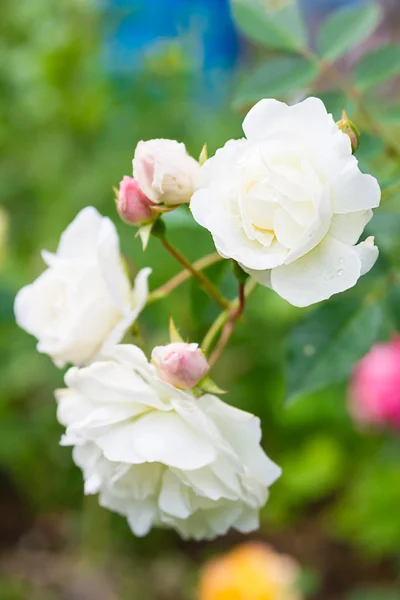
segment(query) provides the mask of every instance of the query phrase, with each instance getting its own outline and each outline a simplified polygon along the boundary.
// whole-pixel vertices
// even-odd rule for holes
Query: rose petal
[[[326,236],[322,242],[312,251],[290,264],[275,268],[271,273],[271,287],[282,297],[295,306],[306,306],[327,299],[332,295],[350,288],[354,286],[361,274],[361,260],[354,248],[330,236]]]

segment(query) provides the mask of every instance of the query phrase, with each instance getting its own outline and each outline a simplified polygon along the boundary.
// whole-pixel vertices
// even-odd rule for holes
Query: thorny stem
[[[212,325],[205,337],[201,345],[204,352],[208,353],[215,339],[221,330],[220,338],[209,358],[209,365],[213,366],[221,354],[229,340],[233,332],[235,323],[243,313],[246,300],[254,290],[257,284],[254,280],[248,280],[247,284],[239,283],[238,296],[231,304],[230,308],[221,313]]]
[[[151,304],[165,297],[185,281],[194,275],[190,269],[185,269],[177,274],[164,284],[149,294],[147,304]],[[201,271],[221,260],[223,260],[221,256],[215,252],[204,257],[193,263],[193,267],[198,271]]]
[[[210,297],[212,297],[218,305],[225,309],[231,306],[229,302],[214,285],[202,272],[197,270],[194,266],[174,245],[169,242],[165,236],[161,236],[160,240],[163,245],[170,254],[191,273],[193,277],[197,279],[201,284]]]

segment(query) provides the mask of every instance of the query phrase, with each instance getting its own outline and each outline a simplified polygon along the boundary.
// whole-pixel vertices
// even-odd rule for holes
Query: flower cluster
[[[266,501],[268,488],[280,474],[280,469],[268,459],[259,444],[261,436],[259,421],[254,416],[231,407],[209,393],[198,397],[188,390],[180,390],[159,378],[155,367],[149,363],[139,348],[128,344],[116,346],[110,355],[84,368],[70,368],[65,377],[67,388],[57,391],[58,418],[67,428],[61,443],[74,446],[74,460],[83,469],[86,493],[99,493],[100,504],[127,517],[131,529],[138,536],[146,534],[152,525],[165,525],[175,528],[183,537],[210,538],[223,534],[231,527],[247,533],[258,526],[258,510]]]
[[[257,417],[227,405],[215,395],[222,392],[208,375],[245,308],[246,296],[256,282],[269,287],[295,306],[307,306],[353,286],[374,264],[378,253],[372,238],[356,244],[381,195],[375,178],[361,173],[348,135],[333,120],[320,100],[312,98],[292,107],[274,100],[263,100],[250,111],[243,124],[246,139],[231,140],[208,161],[204,148],[199,162],[190,156],[182,142],[159,139],[138,143],[133,160],[133,176],[123,177],[116,195],[117,212],[124,222],[138,227],[145,247],[152,232],[186,269],[149,296],[148,286],[149,268],[141,269],[132,280],[121,252],[115,225],[91,207],[84,208],[62,234],[56,253],[42,252],[47,269],[31,284],[20,290],[14,303],[17,323],[38,339],[38,351],[49,355],[57,366],[72,365],[65,375],[66,388],[56,391],[59,421],[67,428],[61,444],[73,447],[73,459],[83,472],[86,494],[98,494],[100,504],[126,517],[134,534],[145,535],[152,526],[172,527],[186,538],[204,539],[224,534],[231,527],[246,533],[258,527],[258,512],[267,500],[269,488],[281,471],[263,452],[260,425]],[[147,304],[163,297],[189,276],[193,276],[223,309],[200,345],[183,341],[172,323],[170,344],[153,348],[150,363],[140,348],[126,342],[132,327]],[[233,259],[238,282],[238,298],[230,302],[202,271],[210,263],[209,258],[193,265],[167,238],[162,214],[187,203],[196,221],[211,232],[219,257]],[[250,288],[243,283],[250,274]]]

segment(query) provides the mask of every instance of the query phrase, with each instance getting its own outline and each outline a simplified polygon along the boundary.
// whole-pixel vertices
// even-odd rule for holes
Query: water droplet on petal
[[[325,280],[328,280],[326,281],[332,280],[335,276],[336,272],[334,271],[331,271],[327,272],[325,276]]]
[[[343,275],[344,274],[344,270],[343,269],[339,269],[337,273],[337,274],[339,277]]]
[[[342,264],[344,262],[344,258],[342,257],[340,257],[338,262],[340,263],[338,264]]]

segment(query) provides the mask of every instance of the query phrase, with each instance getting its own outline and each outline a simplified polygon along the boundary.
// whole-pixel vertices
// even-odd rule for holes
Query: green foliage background
[[[388,339],[400,325],[400,107],[395,77],[400,65],[400,46],[395,44],[367,52],[354,68],[332,63],[356,47],[377,27],[380,17],[377,5],[338,14],[324,25],[315,53],[306,46],[307,37],[294,3],[273,10],[260,0],[233,0],[233,13],[240,29],[252,44],[232,84],[231,108],[204,107],[191,96],[194,70],[177,40],[146,57],[141,72],[123,80],[104,71],[100,40],[118,20],[118,13],[106,14],[91,0],[2,0],[0,11],[3,33],[0,43],[0,195],[10,229],[1,254],[0,311],[0,506],[0,600],[64,598],[70,580],[95,580],[102,590],[83,597],[165,600],[193,598],[198,566],[206,557],[243,539],[235,534],[213,544],[184,544],[170,532],[154,531],[144,540],[133,539],[124,520],[99,509],[93,499],[83,499],[81,474],[73,465],[69,449],[57,446],[62,428],[56,423],[53,389],[62,385],[62,373],[35,351],[35,341],[15,326],[12,308],[15,292],[41,272],[40,248],[54,249],[60,233],[82,207],[90,203],[117,222],[122,248],[137,268],[149,264],[154,268],[150,283],[154,290],[178,270],[154,239],[144,256],[132,229],[116,221],[111,187],[131,171],[131,160],[137,140],[158,137],[180,139],[196,157],[207,140],[210,154],[229,138],[240,137],[243,112],[261,97],[273,96],[290,102],[312,93],[322,98],[338,120],[343,106],[361,128],[361,147],[357,153],[362,169],[377,175],[384,191],[382,205],[368,228],[382,251],[376,267],[353,289],[320,306],[298,310],[266,289],[258,289],[249,301],[245,316],[213,375],[220,386],[229,390],[228,402],[261,416],[266,452],[283,468],[283,478],[273,487],[258,536],[301,560],[308,598],[382,600],[400,597],[400,439],[395,434],[356,430],[346,410],[346,383],[354,364],[377,339]],[[187,282],[166,301],[147,308],[141,320],[147,349],[166,340],[169,313],[190,340],[199,340],[219,312],[194,282]],[[196,241],[193,245],[194,225],[183,208],[166,217],[171,238],[192,260],[214,250],[208,234],[196,228]],[[229,297],[235,297],[235,284],[228,263],[211,268],[209,273]],[[33,575],[24,562],[28,553],[39,553],[54,576],[51,582]],[[340,76],[332,75],[332,64]]]

